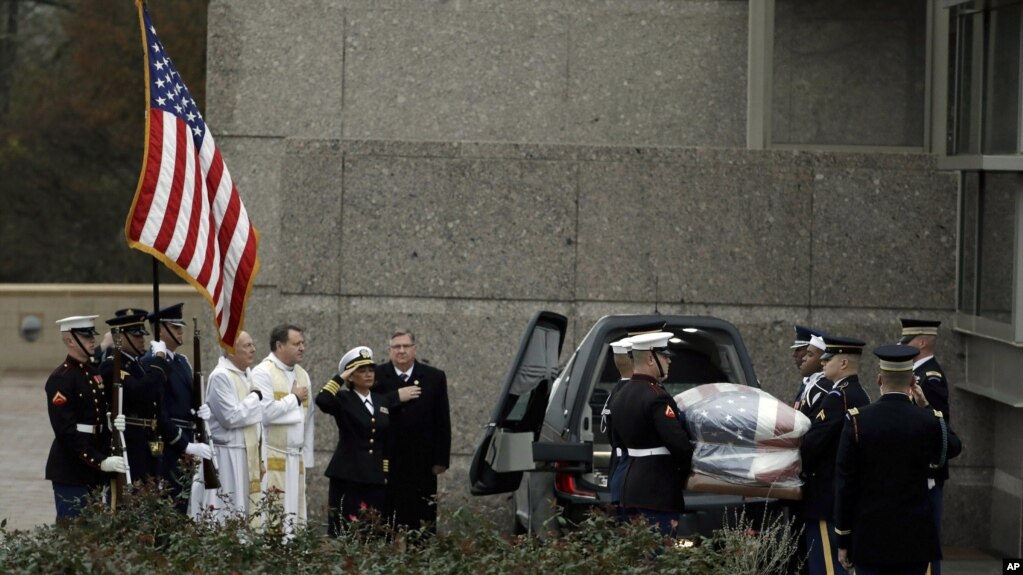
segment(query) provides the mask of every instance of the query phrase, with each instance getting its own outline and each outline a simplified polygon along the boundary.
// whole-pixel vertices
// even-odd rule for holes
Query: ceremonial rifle
[[[116,513],[116,508],[119,501],[123,499],[124,487],[131,484],[130,470],[126,450],[126,443],[123,432],[114,428],[110,411],[107,415],[112,434],[112,455],[124,457],[125,470],[123,474],[117,473],[112,481],[111,511]],[[111,407],[114,417],[122,415],[123,409],[122,358],[119,328],[114,327],[111,331],[113,343],[113,372],[111,380]]]
[[[193,412],[197,412],[200,407],[205,403],[205,389],[201,364],[200,335],[197,319],[193,317],[194,332],[193,345],[194,360],[193,381]],[[217,489],[221,486],[215,462],[211,459],[202,459],[203,478],[206,489]],[[205,443],[213,450],[212,443],[206,420],[196,417],[196,442]]]

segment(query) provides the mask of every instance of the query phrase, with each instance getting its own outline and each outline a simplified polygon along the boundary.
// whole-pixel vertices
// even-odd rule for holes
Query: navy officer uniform
[[[667,375],[672,353],[668,348],[668,340],[674,335],[668,331],[634,336],[630,338],[634,362],[633,376],[613,398],[611,408],[613,414],[612,431],[630,457],[622,474],[621,505],[626,515],[643,517],[664,535],[674,535],[679,516],[684,510],[683,493],[685,482],[691,470],[693,447],[681,413],[676,403],[661,384]]]
[[[187,357],[177,351],[181,349],[183,341],[174,333],[176,328],[180,328],[186,325],[183,316],[183,302],[166,307],[159,311],[158,321],[164,325],[165,343],[169,351],[168,356],[169,369],[160,400],[161,417],[169,421],[174,431],[161,432],[164,442],[161,466],[162,477],[167,483],[168,495],[176,500],[176,508],[185,513],[188,502],[178,497],[184,484],[191,484],[192,478],[186,476],[180,465],[181,457],[192,442],[196,426],[193,414],[193,369]],[[156,363],[156,356],[151,349],[141,360],[142,366],[147,367]],[[153,313],[148,316],[149,321],[155,324],[157,320],[157,314]]]
[[[950,424],[952,420],[949,403],[949,389],[945,372],[933,355],[933,348],[941,322],[937,320],[900,318],[901,328],[901,344],[913,347],[921,351],[913,365],[913,373],[926,401],[924,407],[942,412],[944,420]],[[943,503],[943,488],[950,475],[947,460],[944,465],[932,470],[929,494],[940,536]],[[941,569],[939,560],[931,564],[931,575],[941,575]]]
[[[857,575],[924,575],[929,562],[941,559],[940,541],[927,488],[929,470],[960,454],[962,442],[948,426],[940,411],[922,409],[914,405],[909,395],[914,358],[919,350],[906,345],[885,345],[873,350],[880,361],[881,374],[877,380],[884,395],[874,404],[849,410],[839,445],[836,468],[835,526],[841,558],[847,566],[855,565]]]
[[[825,351],[821,358],[825,365],[824,372],[829,379],[834,378],[830,390],[817,401],[807,414],[811,421],[811,426],[802,440],[800,454],[802,459],[804,536],[808,553],[807,566],[810,575],[832,575],[845,572],[838,563],[833,521],[835,502],[834,480],[835,460],[846,411],[869,404],[869,398],[860,385],[856,370],[865,342],[854,338],[828,336],[824,337]],[[847,368],[834,375],[842,365]]]
[[[325,472],[329,480],[328,505],[328,534],[337,537],[341,524],[358,518],[360,511],[370,508],[380,511],[385,510],[386,487],[390,471],[387,456],[391,406],[386,395],[375,393],[364,385],[367,377],[371,387],[375,379],[372,350],[364,345],[348,351],[341,359],[338,368],[339,374],[330,379],[316,396],[315,403],[320,410],[334,417],[339,433],[338,444]],[[359,378],[360,385],[353,388],[352,378]]]
[[[54,435],[45,467],[45,478],[52,482],[58,525],[63,525],[80,514],[86,498],[90,493],[106,485],[116,472],[124,472],[123,458],[110,455],[111,436],[107,421],[108,408],[104,383],[90,361],[97,333],[94,324],[96,315],[67,317],[57,321],[68,353],[67,358],[48,376],[45,386],[49,419]]]
[[[144,325],[149,312],[141,309],[128,308],[115,311],[115,317],[105,321],[111,328],[115,328],[123,335],[121,345],[114,348],[121,351],[121,411],[125,416],[126,427],[124,433],[128,463],[134,481],[160,478],[165,441],[170,444],[177,438],[179,443],[178,448],[183,451],[185,446],[178,437],[177,427],[170,422],[161,411],[163,392],[170,370],[170,364],[166,359],[157,355],[151,357],[145,366],[140,361],[145,349],[145,336],[149,334]],[[113,384],[114,356],[112,350],[100,365],[100,372],[108,389],[108,398],[114,393]]]

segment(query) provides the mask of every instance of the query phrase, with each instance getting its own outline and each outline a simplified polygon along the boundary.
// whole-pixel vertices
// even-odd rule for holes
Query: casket
[[[675,400],[684,414],[689,433],[694,440],[693,474],[686,484],[690,490],[792,499],[798,499],[801,484],[799,445],[811,422],[807,417],[786,403],[757,388],[729,383],[700,385],[676,396]]]

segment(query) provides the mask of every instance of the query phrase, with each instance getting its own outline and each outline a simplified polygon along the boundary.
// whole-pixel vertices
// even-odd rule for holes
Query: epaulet
[[[933,412],[935,416],[935,417],[940,419],[943,418],[943,412],[940,410],[935,409]]]
[[[925,377],[931,377],[942,378],[944,377],[942,373],[938,371],[929,371],[925,373]]]

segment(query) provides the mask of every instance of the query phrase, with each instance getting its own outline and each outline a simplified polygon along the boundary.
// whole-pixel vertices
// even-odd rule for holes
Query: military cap
[[[915,337],[921,335],[927,335],[938,336],[938,327],[942,322],[935,320],[918,319],[908,318],[900,318],[902,329],[900,343],[905,344],[912,340]]]
[[[174,325],[183,326],[187,324],[183,318],[183,303],[178,303],[164,308],[159,311],[159,321]],[[156,313],[150,313],[147,319],[150,321],[156,321],[157,317]]]
[[[145,327],[145,323],[149,315],[147,310],[131,308],[116,310],[114,318],[106,320],[107,326],[120,328],[123,333],[140,336],[149,334]]]
[[[56,321],[60,328],[60,332],[70,332],[85,335],[97,335],[100,333],[96,331],[94,321],[99,315],[91,315],[87,316],[71,316]]]
[[[632,344],[628,337],[614,342],[610,344],[612,351],[615,355],[625,355],[629,353],[632,348]]]
[[[653,351],[669,357],[675,354],[668,349],[669,339],[673,338],[674,334],[670,332],[663,332],[658,332],[642,334],[630,337],[629,340],[632,344],[632,349],[642,351]]]
[[[642,334],[646,334],[664,331],[665,325],[666,325],[664,321],[651,322],[651,323],[636,325],[630,328],[628,332],[629,337]]]
[[[338,365],[338,371],[343,374],[363,366],[369,365],[373,366],[373,353],[370,347],[362,346],[357,346],[344,354],[341,359]]]
[[[864,341],[854,338],[840,337],[827,335],[823,337],[826,347],[820,359],[828,359],[836,355],[843,354],[861,354],[865,345]]]
[[[794,325],[795,337],[793,344],[789,349],[794,349],[804,347],[811,345],[813,336],[821,337],[826,333],[820,330],[799,325]]]
[[[876,348],[872,351],[880,360],[879,366],[881,370],[893,372],[904,372],[913,370],[914,359],[919,353],[918,349],[910,346],[897,344],[885,345]]]

